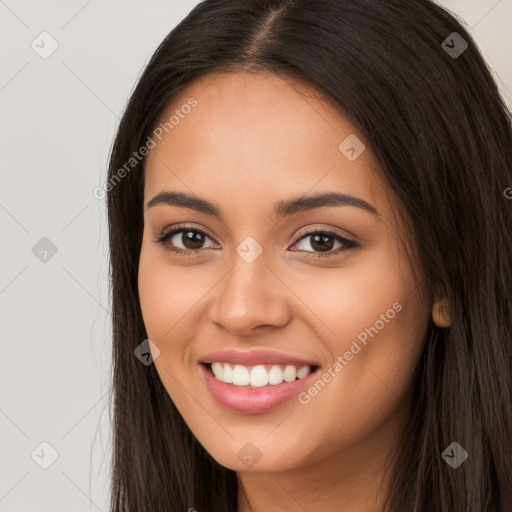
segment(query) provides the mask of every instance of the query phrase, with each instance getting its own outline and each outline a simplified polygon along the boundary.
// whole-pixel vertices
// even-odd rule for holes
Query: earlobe
[[[450,302],[447,297],[443,297],[435,299],[432,309],[432,318],[435,324],[439,327],[448,327],[452,325],[453,319],[452,310]]]

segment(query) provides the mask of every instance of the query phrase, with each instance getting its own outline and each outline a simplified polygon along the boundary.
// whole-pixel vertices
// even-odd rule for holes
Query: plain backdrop
[[[110,431],[107,397],[110,377],[111,333],[109,313],[107,228],[104,202],[94,198],[93,189],[105,181],[107,158],[120,115],[139,74],[160,41],[189,12],[198,1],[164,0],[0,0],[0,127],[1,182],[0,187],[1,264],[0,269],[1,346],[0,363],[0,512],[65,511],[109,511]],[[475,38],[512,108],[512,0],[446,0],[441,3],[459,16]]]

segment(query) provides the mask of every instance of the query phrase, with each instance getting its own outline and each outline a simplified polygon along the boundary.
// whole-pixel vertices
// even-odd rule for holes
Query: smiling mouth
[[[312,365],[297,366],[286,364],[259,364],[250,366],[220,362],[214,362],[210,363],[202,363],[217,380],[226,384],[241,388],[255,388],[270,387],[303,379],[318,369],[320,366]]]

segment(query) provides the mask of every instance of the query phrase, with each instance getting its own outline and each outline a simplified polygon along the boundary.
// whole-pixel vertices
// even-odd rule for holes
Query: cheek
[[[160,351],[160,357],[154,361],[158,370],[163,360],[167,368],[170,362],[178,363],[183,360],[185,347],[185,340],[183,336],[177,337],[176,333],[183,329],[183,320],[198,299],[199,291],[192,283],[186,279],[186,274],[178,268],[172,268],[159,253],[159,249],[145,248],[143,243],[138,272],[138,286],[140,303],[145,327],[149,339],[157,345]],[[175,371],[178,366],[173,364]]]
[[[160,352],[154,363],[163,385],[179,409],[186,412],[191,406],[188,395],[183,392],[183,384],[188,377],[186,371],[187,363],[190,359],[190,345],[187,340],[186,328],[188,316],[204,293],[187,278],[187,272],[178,267],[173,267],[167,263],[165,257],[152,247],[146,250],[143,246],[140,260],[138,278],[139,296],[143,319],[148,338],[157,346]]]
[[[321,445],[317,449],[315,457],[320,459],[333,451],[333,445],[341,449],[351,446],[375,432],[390,432],[390,426],[403,420],[408,411],[403,399],[408,394],[421,353],[423,337],[429,318],[421,310],[416,296],[398,293],[390,299],[397,298],[394,309],[389,300],[384,300],[380,306],[376,303],[369,305],[364,312],[358,311],[346,322],[338,321],[338,337],[331,345],[334,361],[313,385],[300,397],[308,424],[301,434],[306,435],[307,427],[314,428],[315,421],[322,421],[325,428]],[[380,317],[382,311],[385,321]]]
[[[359,338],[364,344],[365,338],[373,339],[367,330],[377,336],[393,332],[395,337],[399,338],[399,332],[408,337],[425,328],[428,315],[422,298],[409,269],[389,242],[378,247],[367,249],[356,254],[338,268],[326,269],[319,268],[301,272],[287,270],[286,280],[306,307],[296,314],[307,317],[310,324],[314,324],[316,332],[323,338],[333,354],[342,354],[350,348],[351,340]],[[375,323],[378,334],[375,333]]]
[[[398,267],[396,255],[376,252],[355,268],[334,271],[328,279],[311,276],[300,281],[297,295],[302,296],[315,284],[315,290],[321,289],[322,293],[310,294],[311,299],[307,304],[319,317],[315,322],[317,333],[327,333],[322,339],[332,355],[332,362],[321,376],[321,381],[308,389],[301,399],[309,418],[326,418],[326,428],[333,431],[325,438],[345,443],[349,440],[355,441],[366,433],[370,433],[392,414],[408,390],[421,353],[422,343],[429,319],[429,310],[408,269],[402,264]],[[325,445],[326,453],[333,448]]]
[[[144,321],[148,335],[161,342],[173,339],[173,334],[179,329],[183,329],[183,322],[186,316],[199,301],[206,291],[205,276],[199,276],[200,272],[194,271],[192,267],[186,267],[174,266],[169,263],[164,250],[160,248],[148,247],[144,240],[141,253],[138,274],[138,286],[140,302]]]

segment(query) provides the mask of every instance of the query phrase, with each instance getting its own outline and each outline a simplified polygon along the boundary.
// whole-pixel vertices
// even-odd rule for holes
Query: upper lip
[[[320,366],[317,362],[310,360],[303,359],[274,351],[259,349],[244,351],[231,349],[233,350],[229,350],[217,351],[209,353],[200,358],[199,362],[204,363],[221,362],[235,364],[239,364],[245,366],[253,366],[259,364],[286,364],[300,367],[308,365],[313,366]]]

